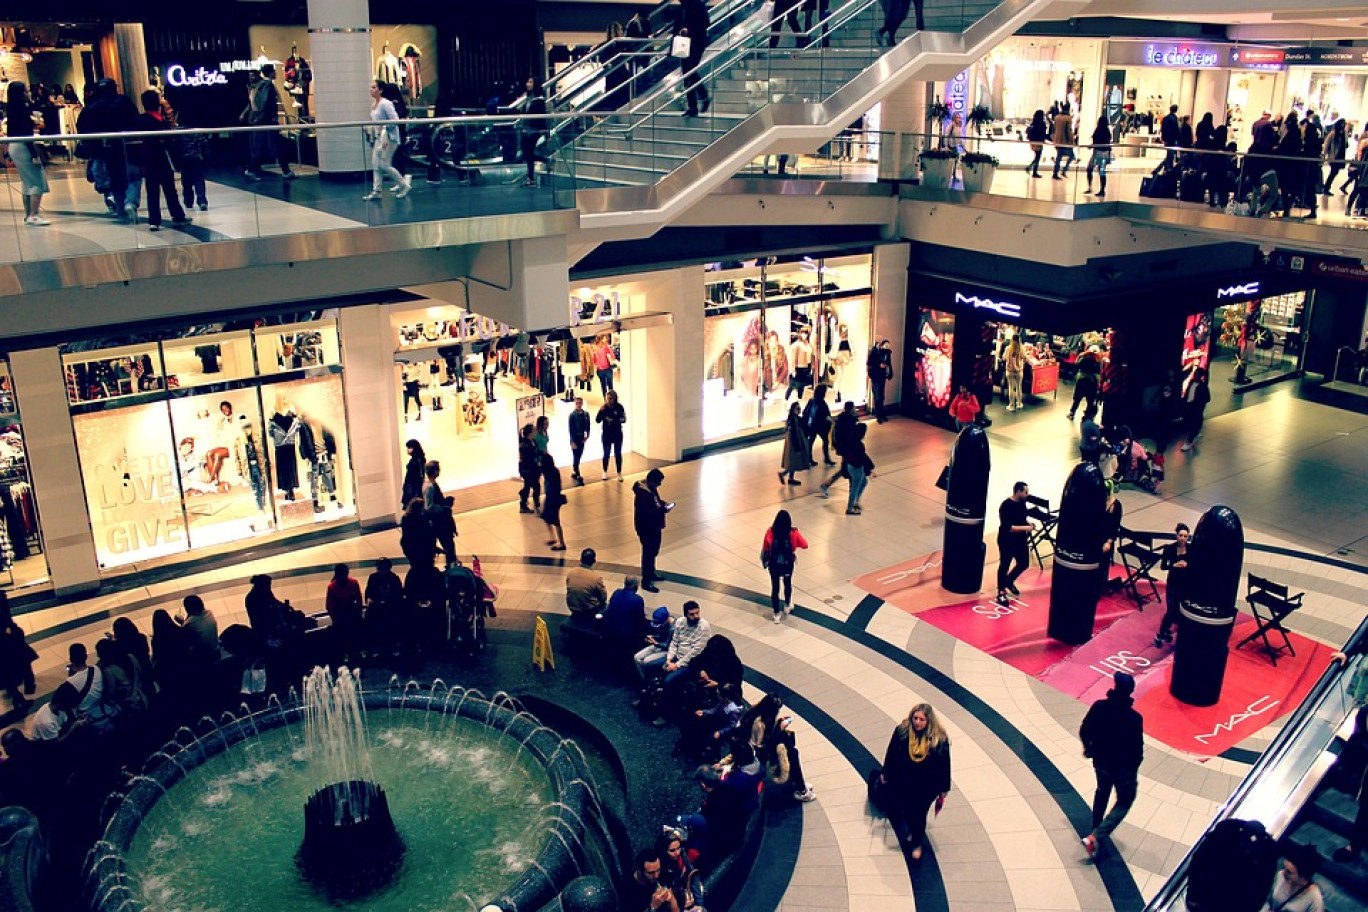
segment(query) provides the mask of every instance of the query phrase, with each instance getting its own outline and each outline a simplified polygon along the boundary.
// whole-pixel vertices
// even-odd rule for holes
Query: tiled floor
[[[1246,737],[1235,757],[1201,761],[1148,740],[1138,802],[1114,838],[1120,853],[1102,864],[1087,864],[1077,838],[1087,821],[1093,778],[1075,735],[1087,707],[896,609],[882,606],[849,583],[857,575],[940,547],[942,499],[933,484],[953,442],[950,433],[911,421],[899,420],[870,429],[871,454],[879,466],[860,517],[845,516],[843,498],[817,499],[815,470],[798,489],[774,484],[779,443],[739,449],[665,469],[664,495],[676,502],[659,564],[669,575],[659,599],[673,607],[697,597],[715,628],[733,639],[755,682],[790,691],[805,768],[819,799],[805,807],[801,850],[783,910],[1059,910],[1138,909],[1157,889],[1246,771],[1245,760],[1275,733],[1268,728]],[[1298,399],[1285,387],[1238,411],[1212,418],[1195,453],[1172,452],[1163,496],[1122,492],[1130,527],[1162,529],[1220,502],[1241,513],[1249,542],[1297,552],[1249,551],[1245,569],[1267,573],[1308,592],[1307,608],[1293,615],[1293,627],[1326,642],[1342,643],[1362,616],[1368,576],[1348,563],[1329,565],[1315,558],[1361,545],[1368,522],[1368,499],[1354,482],[1368,438],[1368,418]],[[40,684],[51,689],[69,641],[90,641],[108,628],[110,614],[127,613],[146,629],[151,611],[198,590],[223,624],[241,620],[247,578],[258,571],[293,571],[276,589],[304,608],[318,607],[331,564],[397,554],[397,532],[391,530],[25,615],[41,653]],[[954,743],[954,790],[929,832],[934,851],[910,874],[885,822],[868,816],[862,777],[881,758],[894,723],[921,699],[938,707]],[[501,590],[500,611],[563,612],[563,570],[525,557],[548,557],[541,523],[506,504],[461,515],[459,547],[479,555]],[[1002,497],[1019,477],[1056,496],[1072,463],[1077,431],[1063,416],[1063,403],[1041,402],[1015,415],[994,408],[992,498]],[[571,489],[564,515],[571,549],[592,544],[606,563],[631,568],[639,557],[630,522],[631,487],[613,482]],[[780,507],[790,510],[813,547],[799,555],[794,616],[778,627],[769,621],[766,575],[756,561],[763,531]],[[57,634],[55,627],[96,612],[110,613]],[[1354,552],[1336,559],[1366,563]]]

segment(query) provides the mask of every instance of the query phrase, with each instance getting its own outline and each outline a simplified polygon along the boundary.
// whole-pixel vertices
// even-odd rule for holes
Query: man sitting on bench
[[[592,627],[596,615],[602,612],[607,602],[606,585],[602,575],[592,569],[596,562],[596,551],[591,548],[586,548],[581,552],[580,565],[569,570],[566,576],[566,602],[571,614],[572,621],[584,627]]]

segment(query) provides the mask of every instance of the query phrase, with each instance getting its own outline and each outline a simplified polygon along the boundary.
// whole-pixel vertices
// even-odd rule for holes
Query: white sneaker
[[[816,795],[815,790],[810,786],[802,791],[794,793],[794,797],[797,801],[805,803],[815,800]]]
[[[394,193],[396,199],[401,199],[408,195],[411,189],[411,178],[405,176],[401,186]]]
[[[378,190],[373,190],[362,197],[363,201],[373,201],[381,199],[383,194]]]
[[[47,226],[51,224],[49,221],[37,215],[26,217],[25,222],[26,226],[35,227]]]
[[[782,613],[774,613],[772,617],[773,623],[777,625],[781,623],[782,617]]]
[[[607,481],[609,477],[609,473],[605,471],[602,474],[602,479],[603,481]]]

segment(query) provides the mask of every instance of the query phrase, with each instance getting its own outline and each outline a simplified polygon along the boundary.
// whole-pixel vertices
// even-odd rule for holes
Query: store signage
[[[262,66],[271,61],[264,58],[259,58],[255,60],[235,60],[220,62],[218,69],[223,73],[244,72],[255,72],[260,70]]]
[[[192,74],[187,72],[187,68],[179,64],[171,64],[166,71],[166,81],[168,85],[176,87],[196,87],[218,85],[224,85],[228,83],[228,77],[218,70],[199,67]]]
[[[956,113],[963,115],[967,113],[968,87],[968,70],[961,72],[945,84],[945,102],[952,115]]]
[[[607,294],[595,294],[584,297],[571,295],[569,304],[570,327],[579,326],[586,323],[593,324],[613,322],[621,317],[621,302],[619,294],[615,291]]]
[[[1333,65],[1357,67],[1368,66],[1368,48],[1331,48],[1310,47],[1306,48],[1289,49],[1284,52],[1284,62],[1289,65]]]
[[[1237,47],[1230,52],[1231,66],[1249,69],[1282,70],[1285,59],[1285,53],[1282,49]]]
[[[1273,257],[1273,264],[1276,268],[1302,274],[1307,274],[1357,282],[1368,282],[1368,268],[1356,260],[1330,259],[1302,254],[1280,251]]]
[[[1260,283],[1257,281],[1221,288],[1217,290],[1217,295],[1218,300],[1228,298],[1250,296],[1254,296],[1258,294],[1260,289]]]
[[[1221,55],[1217,49],[1198,45],[1171,45],[1149,44],[1145,46],[1144,65],[1182,68],[1213,67],[1220,65]]]
[[[1021,308],[1019,304],[1007,302],[1000,302],[978,296],[968,296],[955,292],[955,303],[969,305],[976,309],[985,309],[993,311],[1002,316],[1015,319],[1020,318],[1021,314]]]

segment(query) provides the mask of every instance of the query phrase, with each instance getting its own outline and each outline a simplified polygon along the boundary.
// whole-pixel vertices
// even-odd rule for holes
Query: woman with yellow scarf
[[[930,704],[920,703],[912,708],[907,718],[898,725],[891,738],[882,768],[870,775],[870,798],[887,816],[901,844],[913,860],[921,859],[928,812],[934,802],[938,814],[951,785],[950,741]]]

